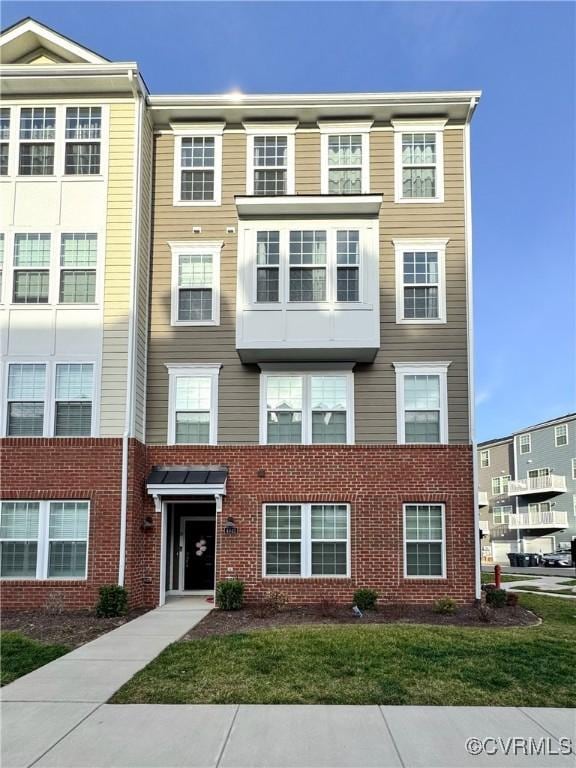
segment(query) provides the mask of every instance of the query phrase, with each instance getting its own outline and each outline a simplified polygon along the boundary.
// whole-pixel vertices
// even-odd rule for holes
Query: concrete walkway
[[[530,577],[523,581],[521,580],[520,574],[518,574],[518,581],[510,582],[502,582],[501,585],[504,590],[517,591],[523,593],[527,591],[523,589],[518,590],[519,585],[533,588],[535,594],[542,594],[547,596],[571,599],[576,599],[576,589],[572,586],[562,583],[571,580],[575,578],[567,577],[550,576],[538,577]],[[552,591],[556,589],[572,589],[572,594],[562,594]]]

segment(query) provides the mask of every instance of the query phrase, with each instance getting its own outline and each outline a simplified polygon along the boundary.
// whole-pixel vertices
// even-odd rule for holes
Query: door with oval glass
[[[183,577],[183,590],[188,591],[214,590],[215,580],[215,519],[188,519],[181,520],[184,526]]]

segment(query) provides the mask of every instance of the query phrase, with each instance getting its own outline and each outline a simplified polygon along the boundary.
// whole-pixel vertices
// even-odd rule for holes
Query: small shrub
[[[481,585],[481,591],[485,592],[486,593],[495,589],[496,589],[496,585],[493,583],[486,583]]]
[[[517,606],[519,602],[519,598],[518,594],[511,592],[507,592],[506,595],[506,605],[510,607],[515,607]]]
[[[288,598],[283,592],[271,590],[265,594],[264,598],[257,603],[254,608],[254,611],[257,617],[262,618],[273,616],[282,610],[288,602]]]
[[[216,590],[216,603],[217,607],[223,610],[238,610],[242,608],[244,597],[245,586],[243,581],[236,579],[231,579],[218,582]]]
[[[505,590],[495,588],[486,592],[486,603],[494,608],[501,608],[505,606],[507,597],[507,594]]]
[[[353,598],[353,604],[357,606],[362,611],[375,609],[378,596],[377,592],[372,589],[362,588],[355,591]]]
[[[435,613],[449,615],[456,613],[457,608],[455,600],[449,597],[445,597],[437,600],[434,604],[433,609]]]
[[[494,617],[494,610],[490,606],[485,603],[481,603],[477,608],[478,616],[480,620],[486,623],[493,621]]]
[[[117,617],[126,614],[128,609],[128,593],[125,587],[117,585],[107,585],[101,587],[99,591],[99,600],[96,607],[96,612],[99,617]]]

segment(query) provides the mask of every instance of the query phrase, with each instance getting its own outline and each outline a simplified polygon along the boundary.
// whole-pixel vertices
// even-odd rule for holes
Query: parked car
[[[544,554],[542,557],[543,565],[546,567],[570,567],[574,564],[572,562],[571,549],[559,549],[552,553]]]

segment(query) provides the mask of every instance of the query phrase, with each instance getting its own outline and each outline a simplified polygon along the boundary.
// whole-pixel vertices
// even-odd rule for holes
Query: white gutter
[[[475,593],[476,599],[481,599],[481,557],[479,533],[480,529],[480,518],[478,492],[478,472],[477,449],[475,434],[475,393],[474,370],[473,293],[472,242],[471,183],[470,130],[470,123],[478,98],[475,94],[471,99],[464,129],[464,166],[465,188],[465,240],[466,262],[467,304],[467,347],[468,369],[468,397],[469,425],[473,456],[473,493],[474,515],[474,546],[475,568]]]
[[[128,483],[129,467],[129,439],[133,435],[134,421],[134,374],[136,362],[135,324],[135,295],[140,235],[139,230],[140,208],[141,144],[141,126],[143,111],[143,98],[140,92],[138,79],[134,77],[134,73],[131,69],[128,75],[136,103],[133,187],[133,211],[132,258],[129,299],[128,326],[128,341],[127,358],[128,362],[126,387],[125,426],[122,441],[122,465],[119,556],[118,585],[123,586],[125,582],[127,518]]]

